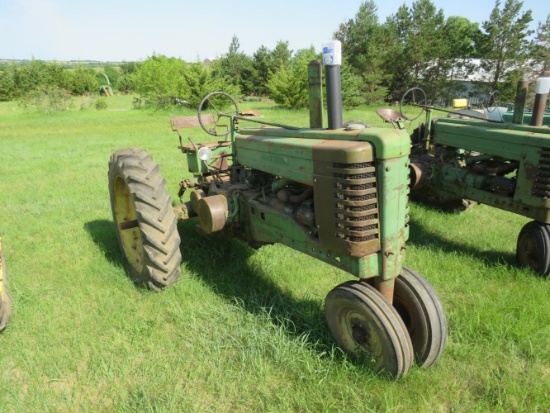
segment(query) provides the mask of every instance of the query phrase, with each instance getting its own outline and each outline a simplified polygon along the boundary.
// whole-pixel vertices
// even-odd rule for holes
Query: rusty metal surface
[[[390,123],[394,123],[395,121],[404,120],[409,120],[406,116],[399,112],[395,110],[387,108],[383,109],[378,109],[376,112],[384,121]]]
[[[308,69],[309,79],[308,83],[309,91],[309,104],[310,128],[323,128],[323,102],[322,87],[321,66],[320,62],[315,60],[308,64]]]
[[[522,79],[518,82],[516,96],[514,107],[513,116],[512,122],[516,124],[522,124],[524,119],[524,113],[529,83],[526,79]]]
[[[263,116],[259,110],[244,110],[239,113],[240,116],[253,117],[263,117]]]
[[[180,129],[196,127],[200,127],[198,116],[176,116],[171,118],[171,126],[173,131],[177,131]],[[215,117],[211,114],[202,115],[203,124],[207,125],[215,123]]]
[[[139,226],[139,224],[138,220],[133,220],[129,221],[125,221],[120,223],[119,226],[120,230],[126,230],[135,228]]]
[[[177,221],[178,220],[185,220],[195,216],[197,216],[197,214],[193,209],[191,206],[191,201],[175,206],[173,206],[173,210],[176,216]]]
[[[220,194],[203,198],[198,201],[198,214],[202,230],[208,234],[215,232],[221,231],[227,222],[228,204],[227,198],[224,195]]]
[[[207,195],[205,193],[202,189],[198,189],[193,191],[190,193],[190,200],[192,208],[195,212],[198,212],[198,202]]]
[[[535,99],[532,116],[531,118],[530,125],[533,126],[539,127],[543,125],[544,116],[546,108],[546,101],[548,96],[548,92],[544,94],[536,94]]]
[[[391,303],[393,303],[394,290],[395,282],[395,278],[384,280],[380,277],[375,277],[373,281],[374,281],[374,287]]]
[[[410,188],[418,188],[422,186],[425,182],[427,176],[429,172],[429,166],[422,162],[411,162],[410,167]]]
[[[196,145],[190,144],[183,145],[180,147],[184,153],[196,153],[199,148],[206,147],[212,149],[224,147],[230,147],[231,143],[232,142],[226,141],[213,141],[211,142],[203,142],[199,144]]]
[[[363,257],[380,249],[378,197],[376,171],[373,155],[372,146],[365,142],[355,146],[353,142],[339,141],[341,142],[325,141],[313,147],[314,173],[313,181],[316,220],[319,224],[318,228],[320,245],[339,254],[350,255],[354,257]]]
[[[221,151],[218,155],[217,154],[218,158],[215,158],[212,163],[211,166],[212,167],[219,171],[227,171],[229,167],[228,159],[231,155],[231,153],[226,151]]]

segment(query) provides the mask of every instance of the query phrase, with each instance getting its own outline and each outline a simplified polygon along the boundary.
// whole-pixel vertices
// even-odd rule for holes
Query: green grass
[[[131,96],[110,98],[107,111],[76,111],[48,117],[25,112],[12,103],[0,103],[0,225],[15,306],[12,321],[0,338],[0,412],[165,412],[195,411],[218,412],[545,412],[550,404],[550,312],[548,280],[514,266],[516,236],[527,219],[480,205],[462,214],[448,214],[412,203],[411,236],[405,264],[426,276],[440,296],[449,320],[449,340],[439,363],[429,370],[415,368],[398,383],[388,382],[346,359],[334,344],[324,320],[323,301],[329,289],[352,276],[278,244],[254,251],[236,240],[197,235],[193,222],[181,222],[182,278],[161,294],[135,287],[127,277],[112,222],[107,184],[107,163],[111,153],[124,146],[140,146],[153,155],[175,200],[180,178],[188,177],[183,155],[177,151],[177,137],[170,129],[169,116],[195,114],[191,108],[175,112],[131,111]],[[252,102],[243,106],[248,109],[259,108],[266,120],[304,126],[308,124],[306,111],[291,112]],[[371,107],[343,116],[381,126],[381,122]],[[209,139],[196,128],[188,133],[197,141]]]

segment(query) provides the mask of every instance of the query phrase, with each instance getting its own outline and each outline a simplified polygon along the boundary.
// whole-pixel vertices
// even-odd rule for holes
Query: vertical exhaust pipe
[[[322,86],[321,69],[321,63],[315,59],[308,64],[308,75],[309,97],[310,128],[317,129],[323,128]]]
[[[323,43],[323,62],[325,66],[325,70],[327,94],[328,129],[338,129],[343,127],[342,97],[341,90],[341,42],[337,40],[334,40],[329,42]]]
[[[535,100],[533,110],[533,112],[530,124],[532,126],[542,126],[543,122],[544,113],[546,108],[546,102],[550,89],[550,77],[542,77],[537,80]]]
[[[526,79],[522,79],[518,81],[513,114],[512,123],[517,124],[522,124],[524,119],[524,115],[525,107],[527,96],[527,91],[529,83]]]

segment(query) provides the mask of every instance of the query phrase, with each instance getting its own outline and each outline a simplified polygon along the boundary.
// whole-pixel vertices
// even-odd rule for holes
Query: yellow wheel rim
[[[135,205],[128,186],[122,177],[118,176],[114,182],[114,209],[117,228],[119,235],[121,244],[127,259],[130,265],[137,274],[141,274],[144,266],[144,257],[143,242],[139,226],[138,217],[135,209]]]

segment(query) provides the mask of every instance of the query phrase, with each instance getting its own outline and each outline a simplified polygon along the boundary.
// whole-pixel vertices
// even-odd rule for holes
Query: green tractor
[[[401,118],[414,119],[413,115],[406,116],[403,103],[412,103],[418,112],[416,117],[426,111],[426,121],[412,133],[411,166],[411,196],[441,206],[469,206],[473,203],[484,204],[533,219],[522,228],[517,240],[516,258],[519,266],[526,267],[543,276],[550,274],[550,127],[543,124],[550,82],[550,78],[541,78],[538,83],[534,109],[529,114],[529,125],[524,124],[524,113],[527,85],[525,81],[519,81],[513,122],[507,122],[501,117],[488,117],[471,110],[448,111],[426,105],[426,94],[419,88],[410,89],[403,98],[400,110]],[[433,117],[433,110],[449,112],[447,116]],[[394,123],[398,129],[403,129],[403,123]]]
[[[12,311],[12,299],[8,291],[8,279],[5,260],[3,250],[2,239],[0,236],[0,331],[3,331],[6,327],[11,317]]]
[[[195,219],[202,234],[222,234],[240,239],[254,248],[276,243],[280,243],[348,272],[354,279],[334,287],[325,298],[325,313],[328,326],[337,344],[349,355],[364,360],[368,367],[397,379],[408,372],[415,361],[419,367],[430,367],[439,359],[447,339],[447,321],[441,302],[433,288],[421,275],[403,265],[409,228],[409,171],[410,138],[406,132],[387,128],[375,128],[355,123],[345,124],[341,121],[340,66],[326,64],[329,119],[328,128],[322,128],[321,65],[318,61],[309,65],[310,83],[310,127],[299,128],[252,119],[242,115],[234,98],[223,92],[211,92],[200,102],[196,123],[217,140],[206,143],[185,142],[179,131],[179,148],[186,158],[191,178],[181,181],[179,195],[190,190],[189,201],[173,207],[158,166],[146,151],[138,148],[123,148],[110,157],[108,177],[113,217],[120,247],[128,262],[130,276],[137,283],[158,291],[174,283],[180,275],[181,255],[177,219]],[[172,129],[179,130],[173,118]]]

